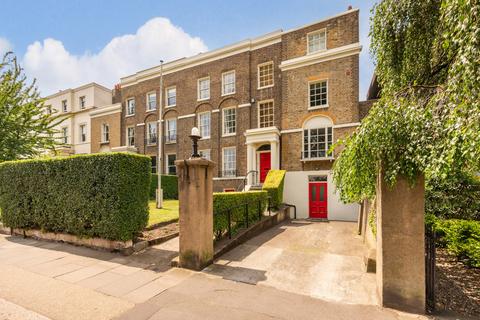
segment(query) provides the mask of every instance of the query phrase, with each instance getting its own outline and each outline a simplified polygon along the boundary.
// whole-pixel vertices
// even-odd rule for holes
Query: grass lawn
[[[163,208],[157,210],[155,200],[149,201],[149,217],[148,226],[164,222],[172,221],[178,219],[179,215],[179,200],[163,200]]]

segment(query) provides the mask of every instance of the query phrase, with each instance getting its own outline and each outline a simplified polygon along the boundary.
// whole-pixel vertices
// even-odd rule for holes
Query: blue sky
[[[38,78],[39,86],[44,94],[88,82],[94,81],[110,86],[119,81],[119,77],[156,64],[161,58],[169,60],[221,47],[247,38],[254,37],[279,29],[285,30],[305,24],[345,11],[349,5],[360,9],[360,40],[364,47],[360,63],[360,98],[364,99],[373,70],[373,66],[368,51],[368,30],[370,11],[374,0],[354,1],[301,0],[291,1],[254,1],[250,0],[236,1],[120,1],[92,1],[88,0],[78,1],[43,0],[39,1],[2,0],[2,7],[7,10],[0,10],[0,51],[13,50],[19,58],[29,76]]]

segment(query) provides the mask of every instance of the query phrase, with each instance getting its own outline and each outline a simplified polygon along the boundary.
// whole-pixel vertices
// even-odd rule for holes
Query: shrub
[[[479,179],[471,174],[460,171],[449,174],[447,178],[443,179],[437,178],[433,178],[427,181],[426,190],[426,196],[425,209],[427,213],[446,219],[464,219],[469,220],[471,219],[480,221],[480,183]]]
[[[268,195],[267,191],[249,191],[247,192],[235,192],[213,193],[213,200],[214,224],[214,234],[217,239],[221,238],[228,230],[228,216],[227,212],[231,209],[232,234],[238,231],[239,228],[246,226],[245,205],[247,202],[248,219],[249,223],[259,220],[259,208],[261,213],[263,213],[267,207]]]
[[[2,212],[2,220],[5,225],[13,228],[40,229],[45,231],[66,233],[88,237],[98,237],[114,240],[128,240],[145,227],[148,220],[148,192],[150,181],[150,161],[148,157],[138,155],[118,153],[79,155],[71,157],[7,162],[0,164],[0,208]]]
[[[480,221],[452,219],[445,220],[437,218],[431,214],[426,216],[426,221],[427,225],[433,226],[438,239],[437,243],[442,247],[446,247],[448,251],[455,255],[466,264],[470,266],[480,268]]]
[[[174,175],[162,175],[161,181],[163,192],[163,199],[173,199],[178,200],[178,177]],[[158,186],[158,174],[151,174],[150,195],[150,199],[156,199],[156,190]]]
[[[263,190],[267,191],[271,199],[271,204],[270,204],[272,208],[278,208],[283,201],[283,197],[284,183],[286,171],[284,170],[270,170],[268,173],[262,188]]]

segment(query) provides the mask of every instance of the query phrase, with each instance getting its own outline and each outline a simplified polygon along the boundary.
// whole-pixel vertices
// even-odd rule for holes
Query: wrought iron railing
[[[433,226],[427,225],[425,227],[425,272],[426,306],[427,312],[432,313],[435,309],[435,276],[436,254],[436,234]]]
[[[246,184],[249,176],[251,175],[252,177],[252,183],[253,185],[258,184],[258,171],[254,170],[250,170],[252,171],[248,171],[244,178],[242,182],[237,189],[237,190],[241,191],[245,190]]]
[[[240,229],[244,228],[248,229],[251,224],[261,220],[267,210],[269,217],[271,214],[271,205],[270,196],[268,196],[266,201],[261,199],[253,201],[249,201],[244,203],[217,211],[214,211],[214,224],[222,225],[221,222],[216,221],[216,219],[224,218],[226,223],[225,229],[217,227],[215,231],[215,237],[217,241],[226,235],[230,240],[233,235],[237,233]]]

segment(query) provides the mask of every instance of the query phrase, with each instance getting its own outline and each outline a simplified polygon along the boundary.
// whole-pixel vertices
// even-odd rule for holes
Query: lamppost
[[[198,152],[198,141],[201,137],[199,130],[197,127],[193,127],[191,131],[191,135],[189,136],[192,140],[192,153],[191,158],[197,158],[201,157],[199,153]]]
[[[158,126],[157,140],[158,146],[158,157],[157,155],[158,162],[157,167],[158,177],[158,181],[156,203],[156,208],[162,208],[163,204],[163,191],[161,186],[162,164],[162,158],[163,136],[162,122],[163,106],[163,60],[160,60],[160,77],[159,100]]]

